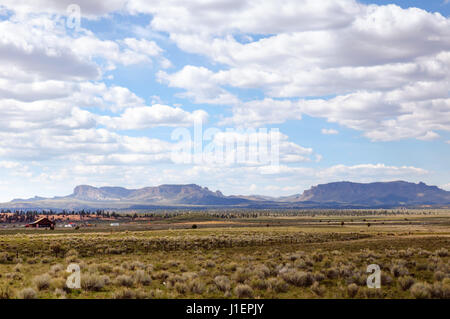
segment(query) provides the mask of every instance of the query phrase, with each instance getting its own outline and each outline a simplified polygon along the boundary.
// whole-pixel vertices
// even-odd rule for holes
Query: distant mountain
[[[383,182],[363,184],[364,183],[339,182],[320,185],[313,187],[302,194],[284,198],[284,201],[291,202],[304,202],[306,201],[318,203],[327,203],[356,204],[368,206],[397,205],[444,205],[450,203],[450,193],[435,186],[429,186],[423,183],[415,184],[402,181],[394,182]]]
[[[188,185],[163,185],[156,187],[148,187],[140,189],[129,189],[118,187],[104,187],[98,188],[86,185],[76,187],[73,194],[67,197],[83,201],[93,202],[100,201],[116,201],[133,202],[146,204],[171,205],[181,204],[186,205],[235,205],[248,202],[248,200],[242,198],[226,197],[219,191],[213,192],[208,189],[194,184]]]
[[[365,184],[361,183],[343,182],[332,183],[315,186],[301,194],[278,198],[254,195],[250,196],[225,196],[219,191],[214,192],[206,188],[194,184],[184,185],[165,185],[135,189],[129,189],[121,187],[95,187],[87,185],[77,186],[71,195],[63,197],[47,198],[37,197],[26,200],[15,200],[9,203],[0,204],[0,208],[35,209],[74,209],[89,208],[122,209],[186,207],[239,207],[259,209],[272,208],[388,208],[404,206],[410,207],[427,206],[450,206],[450,193],[435,186],[429,186],[423,183],[416,184],[400,181],[394,182],[381,182]]]

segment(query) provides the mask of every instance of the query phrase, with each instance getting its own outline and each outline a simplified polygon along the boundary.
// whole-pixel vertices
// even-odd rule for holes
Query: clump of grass
[[[44,275],[36,276],[33,280],[33,282],[37,289],[41,291],[41,290],[45,290],[49,288],[51,283],[51,279],[50,275],[46,274],[42,274]]]
[[[251,282],[250,284],[254,289],[265,290],[268,288],[268,284],[266,280],[262,278],[254,278]]]
[[[205,289],[205,285],[204,282],[199,279],[194,279],[189,281],[188,281],[187,285],[188,289],[191,293],[200,295],[204,293]]]
[[[66,286],[66,280],[62,278],[52,278],[50,282],[50,286],[56,289],[64,289]]]
[[[1,252],[0,255],[0,264],[5,264],[9,262],[9,254],[6,252]]]
[[[2,285],[0,288],[0,298],[1,300],[8,299],[12,299],[13,295],[13,293],[9,285]]]
[[[284,293],[288,291],[289,289],[289,287],[287,283],[283,280],[279,278],[271,278],[267,281],[269,289],[275,292],[276,293]]]
[[[57,275],[62,271],[64,270],[64,269],[63,265],[59,264],[55,264],[50,267],[50,273],[52,276],[56,276]]]
[[[55,296],[60,299],[66,299],[66,295],[67,295],[65,291],[63,289],[57,288],[56,288],[54,292]]]
[[[155,273],[153,273],[153,278],[155,279],[162,280],[166,280],[170,275],[170,273],[166,271],[159,271]]]
[[[300,287],[307,287],[311,286],[314,282],[314,278],[311,273],[309,273],[301,271],[292,270],[288,270],[281,275],[284,280],[288,283],[295,286]]]
[[[121,275],[116,278],[116,284],[120,286],[126,287],[130,287],[134,285],[134,281],[132,277],[128,275]]]
[[[23,265],[20,263],[19,263],[15,265],[13,269],[15,272],[21,272],[23,268]]]
[[[129,269],[134,271],[135,270],[139,270],[137,269],[144,270],[146,267],[147,266],[143,263],[139,261],[133,261],[133,262],[129,264]]]
[[[124,289],[122,289],[114,293],[113,298],[116,299],[136,299],[136,292],[130,289],[126,288]]]
[[[407,268],[397,264],[391,267],[391,272],[393,276],[398,277],[405,276],[409,274],[409,272]]]
[[[383,272],[381,274],[381,284],[386,286],[391,285],[393,281],[392,277],[388,275]]]
[[[314,283],[310,288],[313,293],[320,297],[323,297],[326,291],[325,287],[321,286],[320,285],[318,282],[314,282]]]
[[[91,291],[99,291],[103,289],[110,282],[110,278],[108,276],[104,275],[90,274],[88,274],[81,277],[81,286],[84,290]]]
[[[446,274],[444,272],[440,271],[436,271],[434,274],[434,279],[437,281],[442,281],[446,276]]]
[[[25,288],[18,292],[17,297],[20,299],[37,299],[37,295],[36,291],[32,288]]]
[[[146,286],[150,285],[152,281],[151,276],[147,274],[144,270],[143,270],[140,269],[136,271],[134,275],[134,280],[139,284]]]
[[[355,284],[353,283],[347,286],[347,293],[350,298],[352,298],[356,297],[357,294],[359,290],[359,287]]]
[[[111,265],[107,263],[103,263],[98,265],[98,270],[101,272],[108,274],[113,272],[114,267]]]
[[[440,257],[445,257],[449,256],[448,250],[447,249],[443,247],[444,248],[441,248],[435,251],[435,254]]]
[[[339,275],[339,270],[336,268],[331,268],[326,271],[326,275],[328,279],[337,279]]]
[[[380,299],[378,298],[383,298],[383,292],[381,289],[363,288],[362,293],[363,296],[365,296],[365,298],[369,298],[370,299],[375,298]]]
[[[249,298],[253,298],[253,289],[249,286],[244,284],[240,284],[236,286],[234,290],[235,295],[240,299]]]
[[[237,267],[237,264],[235,262],[231,262],[231,263],[225,265],[224,268],[225,270],[233,272],[236,271]]]
[[[233,279],[238,283],[243,283],[250,278],[250,273],[246,269],[239,267],[236,271],[233,276]]]
[[[427,299],[431,297],[430,289],[430,285],[426,283],[418,282],[420,283],[416,283],[410,288],[410,292],[414,298],[419,299]]]
[[[214,282],[219,290],[223,292],[226,292],[230,290],[231,288],[231,283],[229,278],[225,276],[218,276],[214,278]]]
[[[403,276],[405,277],[401,277],[398,279],[398,283],[402,290],[406,291],[407,290],[408,290],[414,285],[415,281],[411,276]]]

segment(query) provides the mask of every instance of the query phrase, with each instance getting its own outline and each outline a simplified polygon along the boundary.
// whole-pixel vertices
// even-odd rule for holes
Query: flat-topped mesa
[[[450,202],[450,193],[435,186],[429,186],[421,182],[417,184],[400,181],[392,182],[361,183],[343,182],[338,182],[326,184],[322,184],[305,191],[301,196],[297,197],[299,201],[327,202],[348,203],[350,204],[355,203],[372,205],[377,205],[385,203],[390,204],[396,204],[435,203],[440,203],[444,204]]]
[[[121,187],[95,187],[87,185],[76,186],[72,195],[52,198],[35,198],[27,200],[17,200],[1,205],[5,208],[56,208],[60,209],[73,208],[111,208],[128,209],[163,206],[164,207],[197,206],[208,207],[222,206],[257,209],[282,208],[370,208],[419,207],[450,207],[450,193],[435,186],[429,186],[422,182],[416,184],[402,181],[392,182],[359,183],[347,182],[336,182],[314,186],[300,194],[278,198],[254,195],[250,196],[226,196],[220,191],[213,191],[195,184],[179,185],[164,184],[160,186],[137,189],[129,189]]]
[[[68,197],[84,201],[123,201],[149,203],[176,204],[201,204],[205,203],[212,204],[222,204],[227,201],[237,203],[239,200],[225,196],[219,191],[213,192],[206,188],[195,184],[179,185],[172,185],[167,184],[155,187],[147,187],[139,189],[128,189],[120,187],[104,187],[98,188],[87,185],[80,185],[75,188],[73,194]],[[246,200],[240,200],[242,202]]]

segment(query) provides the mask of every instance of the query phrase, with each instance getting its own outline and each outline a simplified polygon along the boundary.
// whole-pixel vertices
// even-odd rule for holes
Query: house
[[[47,228],[54,229],[55,225],[55,222],[48,219],[49,218],[43,217],[34,222],[26,225],[25,227],[30,228]]]

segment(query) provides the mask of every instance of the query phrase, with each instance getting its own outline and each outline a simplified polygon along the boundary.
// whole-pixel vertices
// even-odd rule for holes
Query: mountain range
[[[435,186],[429,186],[421,182],[417,184],[400,181],[393,182],[360,183],[344,182],[338,182],[318,185],[300,194],[279,198],[255,195],[251,196],[226,196],[220,191],[212,191],[207,188],[193,184],[185,185],[163,185],[155,187],[147,187],[139,189],[129,189],[121,187],[95,187],[87,185],[77,186],[71,195],[51,198],[36,197],[29,199],[17,199],[8,203],[0,204],[0,208],[19,209],[95,209],[99,208],[108,209],[137,209],[195,207],[231,207],[254,208],[373,208],[412,207],[441,207],[450,206],[450,193]]]

